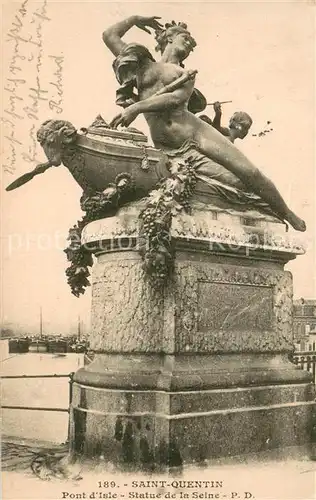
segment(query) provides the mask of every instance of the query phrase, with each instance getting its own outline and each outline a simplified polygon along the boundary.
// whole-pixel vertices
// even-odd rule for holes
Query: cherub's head
[[[246,137],[253,122],[252,119],[247,113],[241,111],[239,112],[235,112],[233,115],[230,119],[229,124],[229,128],[233,131],[236,138],[244,139]]]
[[[187,58],[190,53],[194,48],[196,46],[196,42],[189,32],[185,23],[180,23],[176,24],[173,20],[172,23],[165,24],[165,29],[160,30],[156,32],[156,37],[157,43],[156,50],[161,52],[163,54],[167,50],[174,54],[182,61]]]

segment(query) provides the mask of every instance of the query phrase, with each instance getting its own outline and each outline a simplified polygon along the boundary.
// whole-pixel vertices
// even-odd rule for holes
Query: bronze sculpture
[[[216,109],[215,123],[197,116],[208,104],[202,93],[195,88],[196,70],[185,70],[183,62],[197,44],[184,23],[171,22],[163,27],[155,17],[132,16],[108,28],[103,34],[103,41],[115,56],[113,69],[120,86],[116,94],[116,103],[124,109],[109,124],[99,115],[89,127],[78,130],[66,120],[46,120],[37,132],[37,138],[49,160],[17,179],[7,187],[8,191],[15,189],[53,166],[65,165],[82,189],[81,207],[85,214],[69,232],[69,246],[65,251],[71,264],[66,273],[73,294],[79,296],[88,284],[89,268],[92,264],[91,253],[81,242],[82,231],[89,222],[112,216],[124,205],[139,200],[144,208],[137,218],[145,241],[143,256],[145,269],[155,280],[163,282],[172,269],[173,254],[171,232],[172,217],[182,211],[190,213],[192,204],[212,205],[222,210],[236,210],[241,216],[252,210],[279,220],[289,222],[297,231],[306,231],[305,222],[291,211],[272,182],[259,171],[233,143],[236,138],[245,138],[253,120],[244,112],[235,113],[231,119],[229,129],[221,128],[219,103],[212,103]],[[147,48],[137,43],[126,44],[121,38],[133,25],[150,34],[150,29],[154,30],[161,59],[158,63]],[[155,148],[149,146],[145,134],[129,126],[139,114],[145,114]]]
[[[184,72],[183,63],[196,44],[185,24],[168,24],[164,29],[155,17],[132,16],[108,28],[103,34],[103,39],[106,45],[117,58],[114,68],[118,79],[124,89],[130,91],[134,84],[137,85],[138,99],[131,93],[124,103],[125,109],[111,121],[112,127],[129,126],[139,114],[143,113],[149,126],[152,139],[156,148],[161,149],[167,153],[171,150],[178,150],[188,144],[199,153],[222,166],[231,173],[230,184],[254,193],[267,203],[278,216],[291,224],[294,229],[305,232],[306,227],[305,222],[291,211],[272,182],[263,174],[229,141],[213,128],[187,110],[188,104],[194,88],[194,81],[189,81],[173,92],[157,96],[153,96],[158,90],[181,76]],[[162,54],[160,62],[156,62],[146,48],[135,44],[127,44],[121,39],[134,25],[148,32],[148,28],[155,29],[158,47]],[[204,174],[212,176],[212,165]]]
[[[289,222],[295,230],[306,231],[305,222],[291,211],[272,182],[257,168],[231,143],[235,138],[244,136],[250,128],[250,116],[232,116],[230,124],[238,132],[229,140],[194,114],[205,109],[207,103],[205,98],[194,86],[194,76],[196,72],[185,72],[183,62],[197,44],[184,23],[177,24],[173,22],[164,27],[157,21],[158,17],[133,16],[108,28],[103,34],[103,41],[116,57],[112,67],[121,86],[117,92],[117,104],[125,109],[105,128],[114,130],[120,125],[127,127],[143,112],[149,126],[151,135],[156,149],[166,154],[169,159],[183,158],[195,162],[198,177],[207,190],[216,190],[230,199],[237,199],[272,212],[280,219]],[[84,178],[82,165],[78,169],[83,158],[76,159],[76,130],[69,122],[60,132],[63,136],[62,140],[56,140],[56,130],[60,128],[60,120],[47,120],[41,128],[37,137],[45,151],[49,161],[40,165],[32,172],[25,174],[8,186],[7,190],[15,189],[52,166],[64,163],[84,190],[104,190],[105,170],[100,186]],[[137,44],[127,44],[121,39],[134,25],[150,34],[150,28],[156,32],[157,48],[163,55],[158,63],[144,46]],[[50,127],[55,136],[52,145],[47,140]],[[145,196],[147,190],[142,190],[138,195]],[[132,91],[137,87],[137,95]],[[63,137],[70,132],[71,137]],[[42,136],[44,128],[47,132]],[[240,125],[242,130],[238,131]]]

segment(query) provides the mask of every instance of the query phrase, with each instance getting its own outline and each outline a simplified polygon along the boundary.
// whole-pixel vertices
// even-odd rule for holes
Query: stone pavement
[[[316,460],[312,460],[303,451],[300,455],[289,453],[287,459],[282,453],[277,451],[273,454],[216,460],[203,466],[187,466],[183,471],[175,470],[162,474],[141,473],[136,471],[119,471],[103,459],[92,464],[88,462],[75,465],[67,479],[55,470],[55,474],[47,474],[47,468],[42,467],[38,477],[31,468],[31,463],[40,464],[43,457],[47,456],[53,459],[64,460],[67,455],[67,446],[32,441],[2,438],[2,464],[3,498],[15,500],[25,499],[76,500],[86,500],[146,498],[183,500],[182,498],[208,500],[215,499],[228,500],[314,500],[316,496]],[[200,488],[191,489],[185,481],[202,481],[205,480],[218,482],[223,485],[217,489],[204,490]],[[139,481],[163,480],[168,483],[163,489],[141,487]],[[104,481],[115,481],[114,492],[105,485]],[[156,495],[148,498],[145,492]],[[133,486],[133,482],[138,481],[137,485]],[[145,496],[134,496],[138,493]],[[189,497],[183,497],[184,492]]]
[[[64,455],[67,453],[67,446],[62,444],[60,445],[53,445],[49,443],[38,441],[4,437],[2,437],[1,450],[1,463],[2,471],[24,471],[30,469],[31,462],[37,457],[45,454]]]

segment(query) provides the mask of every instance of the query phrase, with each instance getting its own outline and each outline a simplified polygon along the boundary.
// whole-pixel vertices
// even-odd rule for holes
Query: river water
[[[41,440],[56,443],[62,443],[67,439],[68,427],[68,413],[46,411],[30,410],[2,409],[2,435]],[[69,404],[69,378],[27,378],[25,379],[2,379],[2,405],[49,407],[67,408]],[[24,354],[13,354],[2,362],[1,375],[33,375],[56,374],[69,374],[84,365],[84,354],[69,353],[65,355],[44,353],[28,353]]]

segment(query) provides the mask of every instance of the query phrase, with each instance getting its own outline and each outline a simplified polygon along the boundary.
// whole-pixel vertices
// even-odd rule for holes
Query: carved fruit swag
[[[196,183],[196,176],[194,168],[189,162],[177,160],[169,164],[170,177],[161,180],[155,189],[148,195],[145,208],[139,213],[140,227],[140,241],[139,250],[143,260],[143,269],[154,287],[158,288],[164,285],[173,271],[174,255],[171,234],[172,217],[176,216],[182,210],[190,213],[191,209],[189,201],[193,194]],[[114,215],[117,209],[124,204],[126,193],[130,193],[134,188],[130,174],[124,173],[117,176],[115,183],[108,186],[103,192],[89,191],[84,192],[81,201],[81,209],[86,212],[82,219],[70,229],[68,238],[69,244],[65,251],[68,260],[71,264],[66,271],[67,281],[73,294],[78,297],[85,292],[86,287],[90,285],[89,279],[90,274],[89,269],[93,263],[93,259],[91,253],[85,246],[81,245],[81,236],[83,228],[90,222]]]

